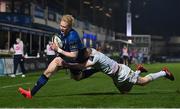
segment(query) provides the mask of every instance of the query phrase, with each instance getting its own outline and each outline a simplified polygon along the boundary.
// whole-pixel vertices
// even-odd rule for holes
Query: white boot
[[[16,76],[17,75],[14,74],[10,75],[10,77],[15,78]]]
[[[24,74],[21,75],[23,79],[25,76]]]

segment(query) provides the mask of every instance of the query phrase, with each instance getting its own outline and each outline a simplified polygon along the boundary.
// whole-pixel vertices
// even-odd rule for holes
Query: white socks
[[[140,70],[136,70],[134,73],[138,75],[142,72]]]
[[[146,77],[150,79],[151,81],[164,76],[166,75],[165,71],[159,71],[161,72],[153,73],[149,74],[144,77]]]

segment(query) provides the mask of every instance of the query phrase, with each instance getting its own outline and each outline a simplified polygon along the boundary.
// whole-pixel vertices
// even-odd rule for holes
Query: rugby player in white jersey
[[[167,67],[165,67],[160,71],[155,73],[151,73],[143,77],[142,78],[139,74],[142,72],[147,72],[147,70],[141,65],[138,66],[136,70],[136,71],[131,70],[129,67],[123,64],[119,64],[115,61],[111,59],[102,53],[92,48],[87,48],[86,52],[86,56],[90,58],[84,63],[69,63],[63,62],[65,66],[65,67],[77,69],[84,69],[88,67],[91,67],[97,70],[97,71],[101,71],[112,78],[115,85],[119,90],[122,93],[128,93],[134,85],[138,85],[143,86],[154,80],[155,80],[161,77],[164,77],[171,80],[172,81],[174,81],[174,77],[172,73],[169,71]],[[79,80],[83,79],[82,72],[82,74],[78,75]]]

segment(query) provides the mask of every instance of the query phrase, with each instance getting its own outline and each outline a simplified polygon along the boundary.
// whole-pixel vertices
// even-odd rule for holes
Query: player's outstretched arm
[[[62,66],[66,68],[79,69],[84,69],[88,67],[90,67],[94,65],[90,60],[85,61],[87,62],[81,63],[68,63],[64,61],[62,62]]]

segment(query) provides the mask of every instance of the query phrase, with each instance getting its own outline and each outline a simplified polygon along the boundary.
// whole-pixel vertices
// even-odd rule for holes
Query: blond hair
[[[61,19],[61,21],[67,22],[69,27],[72,27],[74,23],[74,17],[71,15],[63,15]]]

